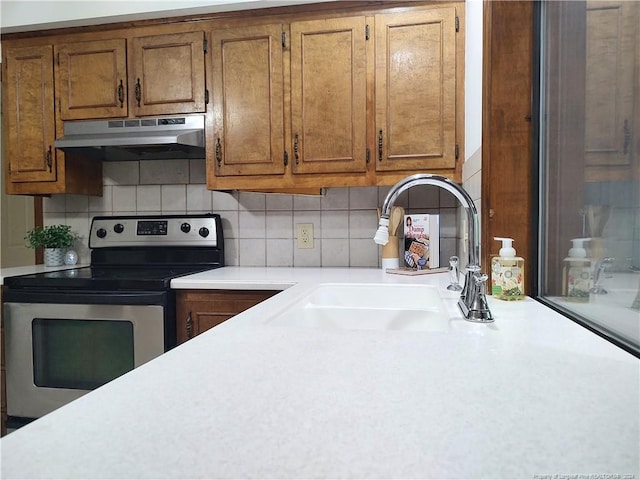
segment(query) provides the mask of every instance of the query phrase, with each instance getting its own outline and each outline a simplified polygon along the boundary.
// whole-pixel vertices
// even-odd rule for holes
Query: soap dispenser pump
[[[516,251],[513,247],[513,238],[494,237],[494,239],[502,242],[502,246],[497,257],[493,257],[491,261],[492,265],[491,271],[492,285],[492,295],[496,298],[504,300],[519,300],[524,299],[525,295],[524,281],[525,271],[525,262],[523,258],[516,255]]]
[[[568,250],[568,255],[563,262],[563,295],[568,301],[579,302],[588,302],[589,298],[589,292],[591,285],[591,261],[587,257],[587,253],[584,244],[591,238],[577,238],[571,240],[573,246]]]

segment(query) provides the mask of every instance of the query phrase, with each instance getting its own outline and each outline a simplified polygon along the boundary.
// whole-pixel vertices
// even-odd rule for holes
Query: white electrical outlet
[[[297,227],[297,247],[300,249],[312,249],[314,246],[313,227],[313,223],[301,223],[296,225]]]

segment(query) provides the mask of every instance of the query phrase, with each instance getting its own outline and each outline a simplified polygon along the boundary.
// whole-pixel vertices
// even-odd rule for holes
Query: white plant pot
[[[64,260],[66,249],[62,248],[44,248],[44,256],[45,266],[51,267],[54,266],[61,266],[64,264]]]

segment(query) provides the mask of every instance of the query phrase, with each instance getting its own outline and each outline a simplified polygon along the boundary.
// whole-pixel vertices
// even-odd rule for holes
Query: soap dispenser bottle
[[[516,251],[513,247],[513,239],[501,237],[494,237],[494,239],[502,242],[502,246],[497,257],[493,257],[491,261],[492,295],[496,298],[504,300],[520,300],[525,298],[524,280],[525,270],[525,262],[523,258],[516,256]]]
[[[563,295],[568,301],[579,302],[588,302],[589,298],[589,292],[591,285],[591,261],[587,258],[587,254],[584,246],[584,242],[589,241],[589,238],[578,238],[571,240],[572,246],[569,250],[568,255],[563,262]]]

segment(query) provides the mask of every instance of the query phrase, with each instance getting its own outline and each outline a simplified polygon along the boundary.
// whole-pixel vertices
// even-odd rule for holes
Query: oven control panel
[[[89,243],[89,248],[125,247],[130,246],[191,246],[214,247],[221,246],[222,238],[222,228],[220,216],[216,214],[200,214],[202,215],[164,216],[126,216],[94,217],[91,225]]]

